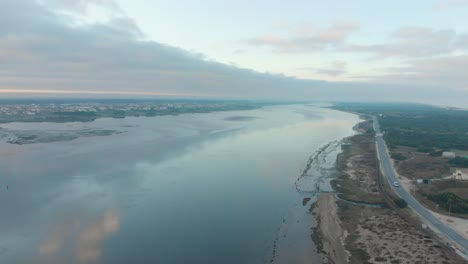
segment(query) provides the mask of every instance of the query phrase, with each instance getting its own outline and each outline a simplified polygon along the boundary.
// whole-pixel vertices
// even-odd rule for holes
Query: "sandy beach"
[[[342,227],[337,213],[336,200],[333,194],[324,193],[320,195],[316,203],[316,205],[313,211],[314,215],[316,215],[317,227],[315,231],[318,232],[317,237],[320,241],[321,247],[319,251],[321,253],[323,262],[336,263],[347,263],[348,261],[349,252],[345,249],[344,244],[345,246],[344,239],[346,238],[346,234]]]

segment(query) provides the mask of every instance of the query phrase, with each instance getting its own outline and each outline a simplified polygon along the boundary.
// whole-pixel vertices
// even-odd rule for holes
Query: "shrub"
[[[443,151],[434,151],[429,154],[431,156],[435,156],[433,157],[438,156],[442,156],[442,153],[445,151],[441,150]]]
[[[403,199],[399,198],[394,200],[395,206],[396,204],[399,208],[403,208],[407,207],[407,202]]]
[[[401,161],[408,159],[403,155],[399,153],[393,153],[391,156],[393,159]]]
[[[450,165],[451,164],[459,167],[463,167],[468,168],[468,158],[462,157],[456,157],[449,160]]]
[[[367,134],[374,134],[375,132],[373,128],[368,128],[366,131]]]
[[[423,146],[421,146],[417,148],[418,153],[419,152],[426,153],[430,153],[434,152],[434,149],[431,147]]]
[[[435,195],[431,194],[427,195],[427,198],[437,203],[443,208],[454,213],[464,214],[468,214],[468,200],[460,197],[453,193],[449,192],[442,192],[444,193],[435,194]]]

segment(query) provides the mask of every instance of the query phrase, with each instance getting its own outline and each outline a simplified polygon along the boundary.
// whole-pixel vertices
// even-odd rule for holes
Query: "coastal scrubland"
[[[433,210],[446,215],[452,214],[450,205],[445,206],[444,197],[452,197],[447,201],[463,201],[462,193],[468,193],[467,185],[460,184],[456,187],[448,189],[432,188],[424,188],[424,185],[416,184],[416,180],[424,180],[428,184],[442,184],[438,180],[451,182],[450,177],[455,168],[468,168],[468,159],[466,155],[468,148],[468,110],[448,107],[439,107],[421,104],[397,103],[338,103],[331,108],[358,113],[364,115],[377,117],[396,168],[405,187],[409,189],[418,200]],[[459,215],[467,215],[464,210],[458,210]],[[450,154],[456,156],[444,156],[443,152],[451,152]]]
[[[313,209],[318,225],[315,230],[322,243],[319,248],[325,263],[465,263],[462,259],[452,251],[434,239],[422,229],[407,221],[400,215],[386,205],[377,185],[377,173],[375,148],[373,144],[373,134],[368,132],[372,122],[368,120],[360,124],[356,129],[361,133],[346,139],[344,143],[344,149],[337,159],[338,177],[333,181],[333,185],[337,191],[337,195],[323,194],[315,205]],[[409,213],[408,209],[402,209],[405,213]],[[340,243],[345,246],[340,248]]]

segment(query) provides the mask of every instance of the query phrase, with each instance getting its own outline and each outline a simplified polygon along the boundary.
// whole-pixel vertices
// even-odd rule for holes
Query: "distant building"
[[[453,178],[459,180],[468,180],[468,169],[464,169],[459,168],[455,169],[455,170],[453,174]]]
[[[442,153],[442,157],[447,158],[455,158],[456,156],[457,155],[453,152],[446,151]]]

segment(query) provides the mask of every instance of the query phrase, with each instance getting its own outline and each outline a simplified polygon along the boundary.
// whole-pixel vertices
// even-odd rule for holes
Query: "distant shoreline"
[[[57,101],[41,101],[41,103],[25,101],[11,102],[4,104],[0,104],[0,124],[19,122],[31,123],[42,122],[60,123],[75,122],[92,122],[100,118],[149,117],[198,113],[206,113],[226,111],[252,110],[271,105],[277,105],[281,103],[250,102],[252,101],[196,101],[192,100],[186,101],[167,101],[162,100],[156,101],[118,101],[110,100],[100,101],[96,100],[92,101],[80,101],[74,100],[69,102]]]

